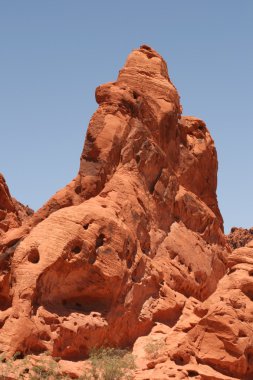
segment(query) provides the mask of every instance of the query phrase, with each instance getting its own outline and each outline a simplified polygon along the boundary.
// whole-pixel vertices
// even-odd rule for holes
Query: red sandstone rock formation
[[[137,379],[167,379],[166,375],[174,373],[177,379],[187,379],[195,374],[198,379],[242,379],[249,380],[253,378],[253,335],[252,331],[253,313],[253,283],[252,279],[253,267],[253,246],[251,242],[247,247],[236,249],[229,257],[227,274],[221,279],[215,292],[202,303],[197,302],[194,298],[189,298],[182,314],[173,329],[167,331],[163,328],[156,327],[149,336],[154,340],[163,339],[165,343],[156,361],[142,361],[143,370],[138,373]],[[140,352],[148,338],[139,338],[135,344],[136,350]]]
[[[14,198],[10,194],[8,187],[4,178],[0,172],[0,237],[6,232],[10,229],[14,228],[19,227],[26,218],[34,212],[28,207],[24,206]]]
[[[0,239],[5,237],[4,235],[8,230],[12,230],[20,226],[28,216],[32,214],[32,210],[28,207],[26,207],[16,200],[15,198],[11,197],[8,187],[2,174],[0,174]],[[11,306],[10,293],[9,283],[10,277],[11,262],[10,259],[15,251],[17,240],[11,240],[4,246],[4,250],[0,256],[0,310],[3,310]],[[0,324],[1,327],[1,321]]]
[[[252,295],[251,277],[251,246],[236,251],[229,256],[216,197],[217,173],[217,156],[213,141],[204,122],[196,118],[182,116],[179,96],[168,75],[166,64],[160,55],[146,45],[130,54],[116,82],[99,86],[95,92],[99,107],[91,119],[81,157],[79,173],[72,182],[53,196],[40,210],[21,224],[14,225],[0,237],[0,259],[4,264],[0,286],[0,350],[11,355],[17,351],[36,354],[45,351],[66,360],[85,359],[91,347],[110,345],[118,347],[133,346],[137,361],[136,379],[220,379],[250,379],[253,372],[252,360],[253,340],[250,327]],[[152,360],[145,354],[145,345],[150,341],[158,342],[160,348]],[[3,202],[11,201],[7,190]]]
[[[232,227],[229,235],[226,236],[228,244],[230,245],[232,249],[234,249],[239,248],[244,246],[248,243],[253,239],[253,228],[248,229]]]

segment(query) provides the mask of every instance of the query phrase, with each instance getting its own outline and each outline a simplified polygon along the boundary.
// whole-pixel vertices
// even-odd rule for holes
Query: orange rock
[[[116,82],[99,86],[96,91],[96,99],[99,105],[89,124],[77,176],[71,183],[57,193],[37,212],[16,229],[11,229],[0,237],[1,254],[13,256],[8,262],[2,284],[0,351],[12,354],[17,351],[36,354],[46,351],[65,360],[80,360],[86,358],[91,347],[110,345],[120,347],[134,346],[140,368],[135,378],[167,379],[170,371],[178,379],[198,376],[202,379],[228,379],[228,377],[215,377],[221,369],[230,373],[237,364],[218,366],[214,363],[222,358],[222,346],[214,332],[216,324],[212,322],[212,331],[200,347],[197,334],[204,335],[207,328],[205,313],[211,307],[208,300],[214,299],[213,307],[217,307],[216,295],[220,290],[219,282],[226,272],[228,249],[223,232],[223,221],[218,207],[216,195],[217,175],[217,156],[213,141],[203,121],[193,117],[182,117],[178,93],[168,75],[166,64],[160,55],[145,44],[130,54]],[[146,360],[143,346],[148,335],[156,340],[158,335],[164,342],[161,352],[155,359]],[[226,361],[232,364],[231,351],[231,346]],[[214,350],[208,357],[207,348],[209,344]],[[240,365],[245,366],[246,355]],[[233,340],[233,334],[229,332],[229,339]]]
[[[253,240],[253,228],[248,229],[232,227],[230,233],[226,237],[228,243],[232,249],[234,249],[245,246],[248,243],[252,240]]]
[[[24,206],[14,198],[12,198],[10,194],[9,189],[4,178],[0,172],[0,238],[6,232],[10,229],[15,228],[21,225],[22,221],[32,214],[33,211],[27,207]]]

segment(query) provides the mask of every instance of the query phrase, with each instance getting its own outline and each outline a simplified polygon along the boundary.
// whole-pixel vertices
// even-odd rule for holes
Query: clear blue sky
[[[252,101],[253,71],[253,0],[247,0],[116,0],[97,1],[86,0],[0,0],[0,125],[1,131],[0,170],[5,175],[12,194],[23,203],[37,209],[57,190],[65,185],[76,175],[86,130],[90,117],[97,107],[94,97],[95,87],[102,83],[115,80],[129,52],[144,43],[150,45],[163,55],[168,64],[170,76],[180,93],[185,114],[197,116],[205,120],[215,141],[218,152],[219,164],[218,198],[227,231],[233,226],[253,227],[253,177],[252,173],[253,155]]]

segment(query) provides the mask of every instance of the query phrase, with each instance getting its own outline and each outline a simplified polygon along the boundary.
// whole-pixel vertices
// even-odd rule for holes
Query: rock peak
[[[170,79],[168,73],[167,65],[162,56],[150,47],[146,45],[142,45],[139,49],[136,49],[131,52],[127,58],[126,62],[124,66],[119,75],[118,80],[122,80],[121,75],[127,70],[129,75],[135,75],[144,77],[147,76],[154,79],[160,80],[164,79],[170,82]]]
[[[135,378],[165,378],[169,372],[179,379],[200,375],[204,378],[228,379],[235,373],[238,378],[250,378],[252,372],[253,335],[247,323],[252,320],[252,307],[246,307],[252,300],[252,248],[250,243],[237,254],[230,255],[223,232],[223,223],[216,197],[217,173],[218,160],[213,140],[204,122],[192,116],[182,116],[179,95],[169,78],[166,63],[158,53],[145,44],[130,53],[115,82],[106,83],[96,89],[97,110],[90,120],[80,160],[80,167],[76,177],[64,188],[55,194],[45,205],[18,228],[11,228],[0,237],[0,351],[11,355],[18,351],[23,354],[49,352],[54,356],[71,361],[85,359],[92,348],[102,346],[133,347],[145,377]],[[161,340],[161,360],[148,360],[143,354],[149,339],[156,341]],[[0,191],[10,198],[0,175]]]

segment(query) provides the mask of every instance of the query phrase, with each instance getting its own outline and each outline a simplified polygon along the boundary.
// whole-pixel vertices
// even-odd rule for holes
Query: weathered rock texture
[[[8,187],[4,178],[0,172],[0,237],[6,232],[11,229],[21,226],[22,222],[30,215],[34,212],[28,207],[26,207],[16,200],[15,198],[11,197]]]
[[[253,228],[248,229],[232,227],[229,235],[226,236],[228,244],[230,245],[232,249],[234,249],[239,248],[244,246],[248,243],[253,239]]]
[[[219,379],[246,378],[253,373],[253,341],[250,325],[252,317],[251,248],[243,248],[229,257],[227,244],[223,232],[223,223],[216,199],[217,171],[217,156],[213,141],[204,122],[194,117],[182,116],[179,96],[169,77],[166,64],[159,54],[146,45],[130,54],[116,82],[99,86],[95,92],[99,107],[91,119],[81,157],[79,173],[72,182],[53,196],[40,210],[20,224],[8,226],[9,230],[0,237],[0,259],[3,265],[0,287],[0,351],[12,354],[16,351],[38,353],[45,351],[66,360],[85,359],[91,347],[110,345],[120,347],[134,346],[139,368],[136,372],[136,379],[185,379],[193,377],[197,379]],[[145,353],[145,346],[150,339],[163,342],[154,359],[148,359]],[[7,190],[0,207],[7,210],[10,198]]]

